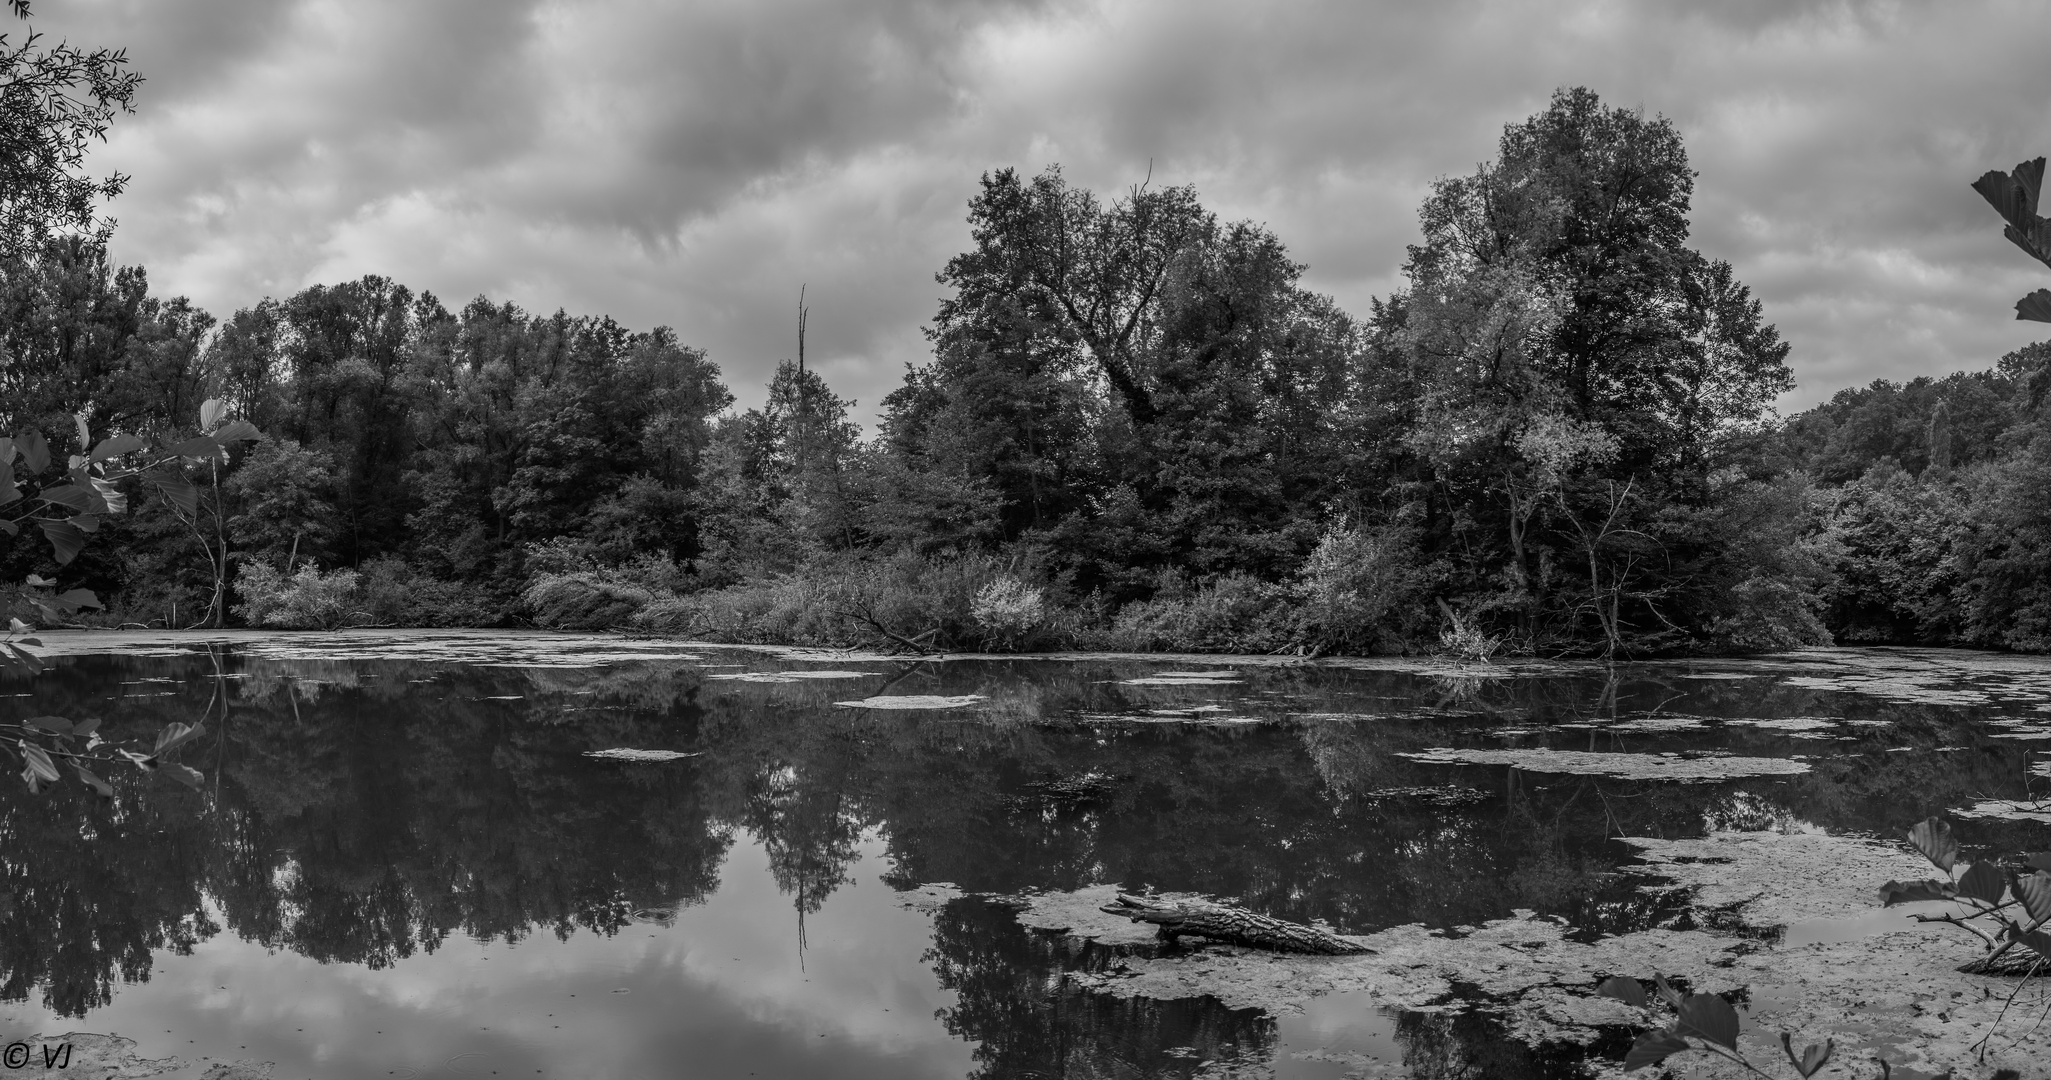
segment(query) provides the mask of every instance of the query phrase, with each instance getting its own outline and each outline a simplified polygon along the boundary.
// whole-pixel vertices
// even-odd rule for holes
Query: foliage
[[[522,603],[531,613],[536,624],[546,629],[572,631],[601,630],[621,626],[657,599],[656,594],[643,587],[594,572],[581,571],[561,574],[543,574],[521,594]]]
[[[987,651],[1012,651],[1045,625],[1048,613],[1044,590],[1008,576],[991,581],[976,592],[970,606],[971,617],[985,636],[982,647]]]
[[[1234,573],[1194,587],[1174,582],[1150,599],[1135,601],[1122,607],[1098,639],[1102,647],[1117,651],[1206,651],[1242,653],[1272,653],[1295,647],[1298,639],[1292,591],[1286,586],[1263,582],[1248,575]]]
[[[260,560],[241,563],[234,586],[243,599],[235,611],[252,626],[292,629],[333,629],[367,620],[367,616],[355,607],[360,577],[356,571],[341,568],[323,574],[310,560],[289,577]]]
[[[147,773],[159,773],[196,789],[203,779],[198,771],[174,760],[177,749],[204,733],[204,722],[190,725],[175,721],[162,727],[152,745],[129,739],[111,741],[99,733],[100,719],[89,717],[75,721],[61,716],[47,715],[0,723],[0,751],[22,761],[21,778],[32,795],[63,780],[65,769],[102,799],[113,799],[115,789],[93,769],[130,763]],[[14,616],[0,637],[0,672],[22,671],[32,675],[44,670],[44,662],[29,649],[43,645],[33,634],[33,627]],[[52,595],[46,582],[32,578],[28,601],[38,609],[58,617],[75,615],[80,608],[98,606],[98,600],[85,589]]]
[[[2040,157],[2017,165],[2012,173],[1988,171],[1972,185],[2006,221],[2004,236],[2032,257],[2051,267],[2051,223],[2036,213],[2045,170],[2045,159]],[[2051,290],[2039,289],[2018,301],[2016,305],[2017,319],[2051,323]]]
[[[930,353],[885,400],[875,436],[802,354],[777,366],[759,407],[737,410],[715,364],[666,326],[635,332],[603,316],[540,315],[481,297],[457,308],[382,276],[311,287],[214,319],[182,299],[153,297],[141,269],[115,266],[93,238],[57,238],[6,264],[0,278],[0,421],[53,447],[68,423],[145,443],[66,482],[53,453],[22,501],[67,559],[93,524],[115,541],[64,566],[124,617],[221,623],[235,566],[263,563],[294,582],[305,564],[356,571],[345,619],[385,625],[536,622],[916,649],[1090,646],[1131,649],[1624,655],[1774,650],[1839,640],[2051,647],[2051,430],[2042,414],[2051,348],[2021,350],[1986,372],[1863,387],[1779,425],[1771,405],[1792,384],[1785,345],[1733,268],[1688,246],[1695,176],[1676,125],[1572,87],[1503,132],[1488,163],[1432,186],[1399,289],[1357,318],[1302,285],[1305,269],[1264,225],[1221,220],[1189,186],[1085,191],[1059,171],[988,173],[968,198],[969,245],[941,266]],[[120,520],[36,498],[122,479],[183,434],[203,400],[272,435],[259,447],[170,463],[194,496],[146,502]],[[2026,241],[2036,233],[2036,173],[2025,167],[1978,184]],[[0,554],[7,579],[55,570],[15,545]]]
[[[2030,972],[2051,959],[2051,935],[2043,929],[2051,920],[2051,853],[2025,856],[2023,873],[2009,870],[1993,859],[1984,858],[1966,865],[1960,861],[1960,848],[1945,820],[1932,816],[1909,831],[1909,842],[1946,877],[1912,882],[1889,881],[1879,888],[1882,906],[1933,900],[1951,901],[1958,909],[1940,915],[1912,914],[1918,922],[1934,922],[1957,927],[1975,935],[1986,948],[1986,956],[1976,965],[1984,970],[1993,968],[2018,945],[2034,957]]]
[[[1361,653],[1398,648],[1414,635],[1415,616],[1408,613],[1428,582],[1428,572],[1420,566],[1413,533],[1400,529],[1334,528],[1326,533],[1303,565],[1299,587],[1301,598],[1301,638],[1318,652]]]
[[[1734,1062],[1753,1075],[1768,1075],[1750,1062],[1736,1046],[1742,1025],[1737,1010],[1719,995],[1699,993],[1684,996],[1662,976],[1653,976],[1658,1000],[1674,1010],[1674,1019],[1666,1026],[1641,1035],[1627,1053],[1622,1066],[1626,1072],[1659,1065],[1673,1055],[1696,1049]],[[1821,1070],[1831,1058],[1835,1046],[1831,1040],[1806,1046],[1799,1055],[1795,1052],[1791,1035],[1782,1033],[1781,1045],[1792,1070],[1805,1080]],[[1598,986],[1597,993],[1643,1009],[1652,1006],[1654,999],[1636,979],[1613,976]]]
[[[418,627],[479,627],[500,625],[507,620],[507,606],[474,585],[437,579],[402,560],[388,557],[366,561],[357,569],[358,581],[355,604],[371,625]]]
[[[64,43],[45,48],[40,35],[32,32],[11,43],[0,34],[0,146],[0,188],[7,196],[0,204],[0,260],[12,260],[40,249],[52,235],[67,232],[104,238],[112,224],[97,217],[98,203],[121,194],[128,178],[118,173],[99,181],[83,174],[84,157],[92,142],[105,140],[109,124],[117,114],[129,112],[141,77],[127,70],[126,50],[101,48],[86,50]],[[31,15],[28,0],[11,0],[12,13],[24,19]]]

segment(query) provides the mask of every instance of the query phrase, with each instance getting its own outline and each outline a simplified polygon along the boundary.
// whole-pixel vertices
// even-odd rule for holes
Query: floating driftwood
[[[1236,908],[1191,899],[1163,901],[1119,893],[1115,903],[1102,906],[1100,911],[1158,925],[1161,936],[1171,940],[1185,934],[1249,946],[1283,951],[1329,955],[1349,955],[1369,953],[1375,950],[1330,932]]]

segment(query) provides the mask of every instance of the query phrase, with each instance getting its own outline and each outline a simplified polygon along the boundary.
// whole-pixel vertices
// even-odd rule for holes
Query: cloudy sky
[[[139,104],[92,161],[135,177],[115,208],[117,258],[146,265],[159,292],[187,294],[218,315],[311,284],[382,273],[457,305],[480,292],[539,312],[608,313],[638,329],[665,322],[712,354],[745,405],[794,344],[793,307],[802,282],[813,306],[807,352],[864,416],[925,351],[921,330],[941,295],[932,274],[967,242],[964,207],[984,169],[1061,164],[1071,179],[1107,192],[1139,181],[1193,184],[1222,216],[1267,222],[1309,268],[1309,283],[1355,311],[1391,289],[1429,182],[1491,158],[1501,126],[1539,110],[1555,87],[1578,84],[1678,123],[1697,169],[1695,244],[1732,262],[1794,347],[1795,409],[1866,381],[1986,366],[2042,329],[2013,321],[2012,301],[2051,276],[2001,239],[1997,218],[1966,185],[1981,172],[2051,151],[2051,5],[1947,0],[1941,3],[1627,2],[1040,0],[348,0],[36,0],[35,28],[78,44],[126,45],[145,82]]]

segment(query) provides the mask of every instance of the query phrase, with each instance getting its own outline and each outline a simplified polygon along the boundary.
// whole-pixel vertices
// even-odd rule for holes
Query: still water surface
[[[1484,1015],[1386,1014],[1342,994],[1279,1018],[1206,1000],[1119,1000],[1064,985],[1060,972],[1117,961],[1107,950],[1020,928],[1003,896],[1105,884],[1202,893],[1351,933],[1416,922],[1450,932],[1525,908],[1562,917],[1587,936],[1690,921],[1686,898],[1644,892],[1616,835],[1685,837],[1722,827],[1897,833],[1925,815],[2043,789],[2051,670],[1959,654],[1818,653],[1772,661],[1589,667],[1535,665],[1479,678],[1399,664],[1353,668],[1207,660],[907,660],[770,657],[741,650],[535,635],[360,634],[189,639],[72,639],[43,676],[0,683],[0,717],[99,716],[115,736],[208,717],[208,734],[183,758],[208,776],[203,793],[128,774],[112,807],[76,787],[41,796],[0,785],[0,1036],[115,1031],[147,1058],[184,1058],[188,1077],[228,1059],[276,1062],[275,1077],[1339,1077],[1371,1060],[1434,1076],[1580,1076],[1580,1054],[1510,1043]],[[2042,846],[2042,824],[1995,819],[1962,823],[1966,843]],[[888,710],[839,705],[883,695],[974,699],[946,709]],[[1737,761],[1726,779],[1656,779],[1663,762]],[[1538,772],[1501,757],[1504,750],[1605,755]],[[623,748],[695,754],[658,763],[595,759],[588,753]],[[1444,760],[1444,751],[1488,751],[1478,764]],[[971,895],[931,903],[935,882]]]

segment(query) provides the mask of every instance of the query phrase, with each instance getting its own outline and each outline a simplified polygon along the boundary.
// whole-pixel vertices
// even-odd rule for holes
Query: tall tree
[[[0,33],[0,260],[11,261],[36,256],[52,238],[61,235],[104,241],[113,224],[99,216],[99,204],[121,193],[128,178],[117,172],[96,181],[84,172],[84,158],[93,142],[103,142],[113,117],[133,110],[132,101],[142,77],[127,69],[126,49],[81,49],[66,43],[44,48],[41,36],[32,31],[12,38]],[[25,20],[30,16],[29,0],[8,0],[13,15]]]

